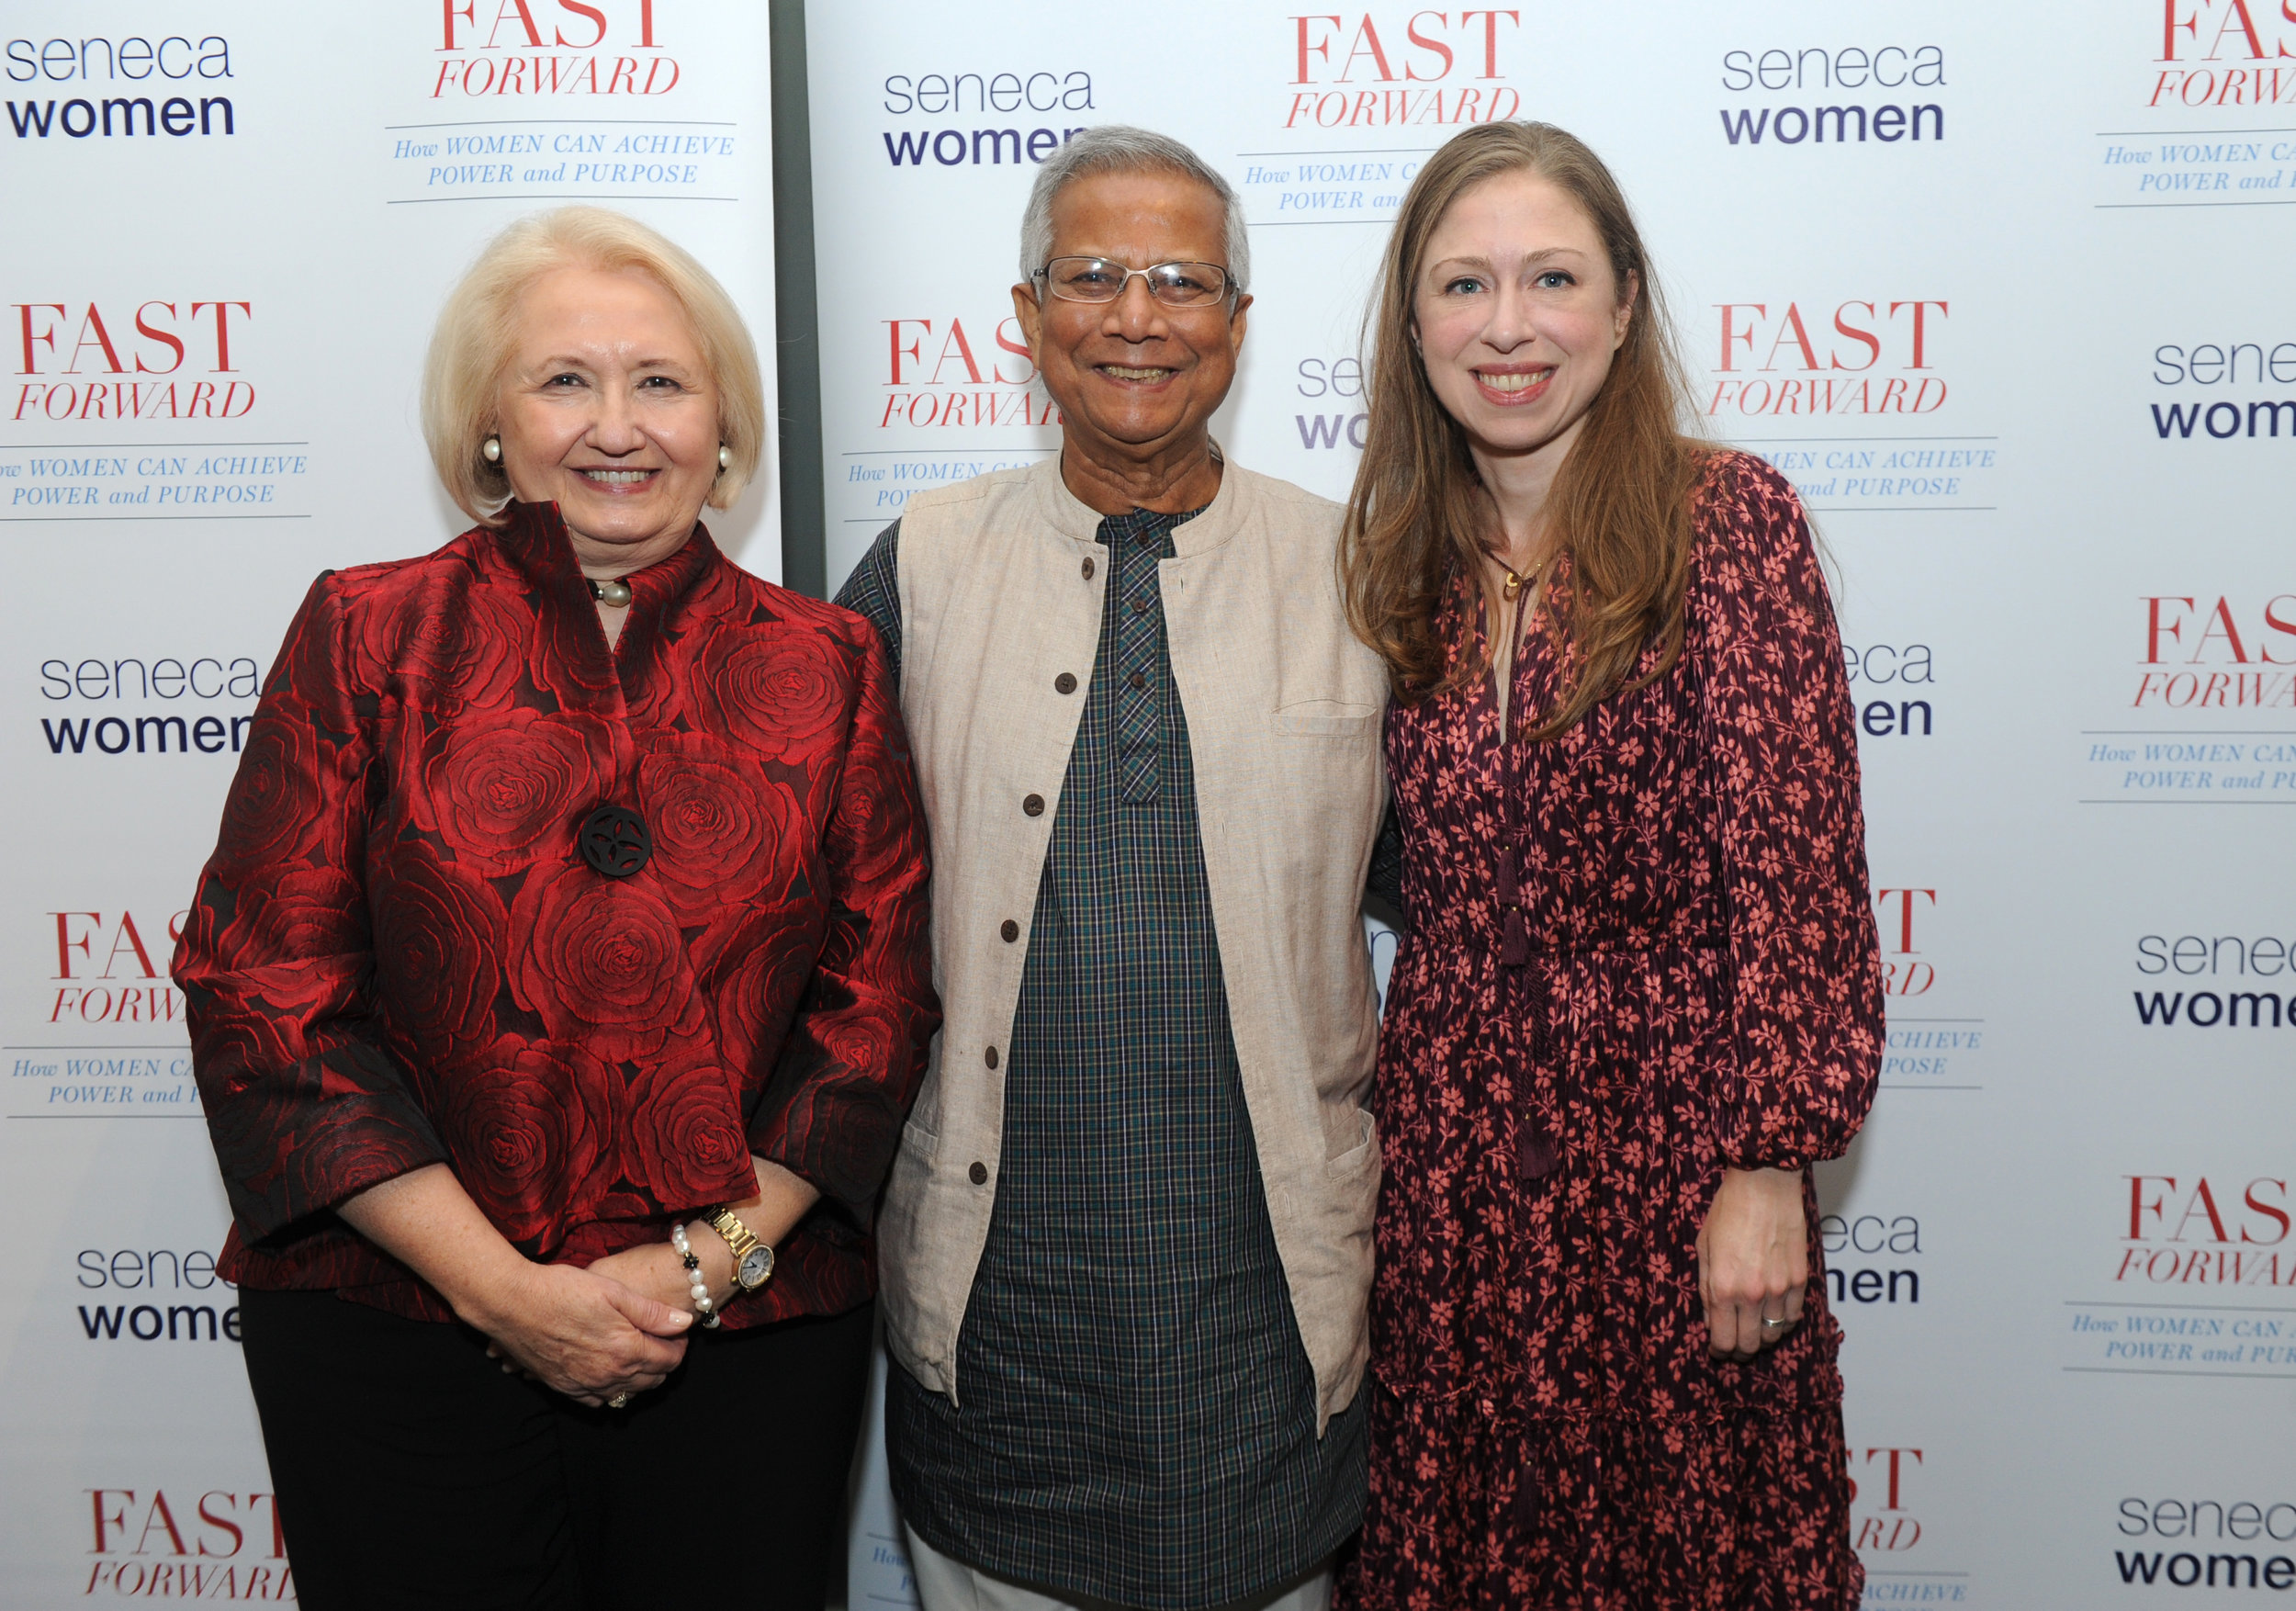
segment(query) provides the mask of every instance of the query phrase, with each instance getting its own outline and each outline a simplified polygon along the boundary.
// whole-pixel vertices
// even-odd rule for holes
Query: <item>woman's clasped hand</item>
[[[478,1326],[493,1340],[490,1350],[553,1390],[592,1407],[660,1386],[683,1359],[693,1313],[661,1298],[647,1296],[593,1267],[533,1265]]]

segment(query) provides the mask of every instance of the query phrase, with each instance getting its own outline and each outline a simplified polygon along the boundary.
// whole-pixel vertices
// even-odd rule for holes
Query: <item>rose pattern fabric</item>
[[[697,1031],[703,1004],[696,992],[676,987],[689,966],[676,918],[656,889],[636,880],[603,880],[583,861],[528,876],[510,920],[512,956],[508,981],[513,997],[556,1036],[585,1042],[611,1063],[654,1058],[675,1033],[681,1042]]]
[[[1668,674],[1638,692],[1616,693],[1556,741],[1504,744],[1489,685],[1390,710],[1386,746],[1403,839],[1406,933],[1392,969],[1375,1098],[1386,1161],[1372,1314],[1372,1456],[1367,1517],[1338,1604],[1380,1611],[1850,1611],[1864,1578],[1851,1545],[1838,1346],[1815,1238],[1803,1324],[1745,1365],[1711,1358],[1698,1292],[1697,1236],[1724,1166],[1798,1168],[1845,1150],[1871,1105],[1885,1033],[1879,957],[1868,885],[1851,714],[1838,635],[1800,506],[1784,480],[1742,455],[1719,455],[1700,489],[1684,651]],[[1519,655],[1510,693],[1514,720],[1550,708],[1572,669],[1542,632]],[[1462,581],[1446,603],[1454,643],[1480,611]]]
[[[786,1242],[773,1283],[726,1312],[728,1326],[849,1309],[874,1290],[867,1227],[939,1015],[929,979],[924,825],[899,713],[874,632],[857,616],[746,576],[699,529],[680,553],[628,579],[636,596],[618,647],[610,651],[555,508],[513,504],[501,530],[474,529],[427,558],[323,575],[299,611],[267,682],[173,970],[188,1001],[197,1073],[235,1219],[220,1268],[255,1288],[332,1288],[408,1314],[448,1319],[444,1301],[330,1212],[343,1198],[409,1169],[443,1160],[502,1233],[534,1258],[583,1262],[666,1234],[670,1216],[749,1195],[753,1151],[807,1177],[826,1199]],[[654,854],[635,876],[604,878],[576,852],[578,826],[602,805],[636,811],[649,826]]]
[[[612,749],[594,727],[566,716],[512,708],[500,725],[474,727],[460,724],[440,729],[422,772],[422,788],[408,802],[420,819],[453,849],[458,862],[506,875],[533,862],[537,845],[602,791],[592,754]]]
[[[790,764],[804,764],[837,738],[839,726],[841,670],[832,651],[808,633],[792,632],[775,623],[744,634],[726,650],[721,671],[708,684],[707,698],[724,731]]]
[[[446,1097],[445,1132],[474,1138],[476,1144],[456,1157],[456,1168],[477,1197],[506,1214],[499,1226],[512,1242],[535,1242],[548,1234],[552,1219],[562,1213],[582,1214],[601,1200],[607,1184],[599,1168],[602,1160],[619,1155],[614,1131],[614,1074],[578,1044],[504,1038]]]
[[[321,807],[321,794],[316,779],[316,739],[310,730],[276,725],[268,728],[251,728],[233,787],[227,798],[219,845],[235,857],[252,862],[278,862],[298,842]]]

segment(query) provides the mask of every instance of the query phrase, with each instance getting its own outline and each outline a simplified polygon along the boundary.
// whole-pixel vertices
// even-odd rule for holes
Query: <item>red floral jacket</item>
[[[451,1318],[442,1298],[330,1211],[347,1196],[420,1166],[444,1160],[502,1233],[534,1259],[583,1263],[667,1233],[670,1217],[752,1194],[752,1152],[818,1187],[825,1200],[783,1244],[774,1281],[726,1311],[729,1327],[851,1308],[874,1290],[870,1219],[940,1017],[929,977],[926,836],[899,708],[874,632],[858,616],[746,575],[700,529],[677,554],[627,579],[636,595],[617,647],[610,651],[555,505],[512,505],[503,529],[475,528],[427,558],[324,574],[310,590],[271,672],[173,969],[188,1005],[197,1076],[235,1220],[219,1268],[254,1289],[331,1289],[411,1316]]]

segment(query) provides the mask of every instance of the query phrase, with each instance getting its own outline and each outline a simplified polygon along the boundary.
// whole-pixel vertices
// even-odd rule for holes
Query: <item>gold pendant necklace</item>
[[[1518,573],[1511,568],[1505,568],[1505,575],[1503,586],[1503,596],[1505,603],[1514,603],[1525,586],[1535,582],[1547,562],[1543,559],[1536,565],[1533,566],[1527,575]]]

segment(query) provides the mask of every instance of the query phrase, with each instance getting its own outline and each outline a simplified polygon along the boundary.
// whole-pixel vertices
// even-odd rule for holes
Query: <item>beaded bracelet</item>
[[[698,1258],[692,1251],[683,1223],[673,1224],[670,1240],[683,1265],[691,1284],[690,1294],[694,1302],[695,1312],[702,1319],[704,1327],[716,1328],[721,1324],[720,1316],[715,1312],[705,1281],[700,1271]]]

